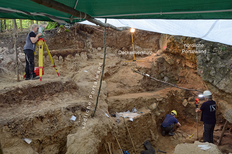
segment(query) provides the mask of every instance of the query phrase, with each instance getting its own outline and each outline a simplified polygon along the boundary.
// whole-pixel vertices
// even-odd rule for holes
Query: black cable
[[[150,78],[156,81],[166,84],[170,85],[177,88],[186,90],[191,91],[197,91],[201,93],[203,92],[195,89],[190,89],[182,87],[180,87],[178,86],[164,81],[154,78],[147,74],[142,73],[136,70],[133,69],[131,70],[137,73]]]

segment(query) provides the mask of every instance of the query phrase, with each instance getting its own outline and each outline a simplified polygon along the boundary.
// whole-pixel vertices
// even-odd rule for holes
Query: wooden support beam
[[[3,153],[2,147],[0,142],[0,154],[4,154]]]
[[[2,19],[0,19],[0,32],[2,32],[2,26],[3,28],[2,23]]]
[[[14,43],[14,47],[16,55],[16,70],[17,80],[19,83],[19,77],[18,62],[18,55],[16,41],[17,28],[16,19],[12,19],[13,23],[13,31],[14,35],[13,33]]]
[[[94,18],[87,14],[76,10],[70,7],[56,1],[52,0],[30,0],[37,3],[59,11],[67,13],[76,17],[77,17],[88,20],[88,21],[100,26],[114,29],[115,30],[120,31],[129,29],[129,27],[123,27],[119,28],[107,23],[104,23]]]
[[[225,131],[227,127],[228,121],[226,121],[223,128],[220,139],[219,140],[218,146],[219,145],[221,145],[221,142]]]
[[[128,128],[126,124],[125,118],[123,116],[124,123],[126,127],[128,133],[132,144],[133,145],[134,153],[135,154],[136,154],[136,150],[132,139],[131,136],[131,135]]]
[[[112,154],[114,154],[114,146],[112,142],[111,144],[112,150]]]
[[[117,142],[121,152],[123,154],[123,152],[119,142],[116,136],[115,137],[115,138]]]
[[[3,26],[3,30],[6,30],[6,19],[4,19]]]
[[[107,149],[107,143],[104,143],[104,144],[107,154],[109,154],[108,150]]]
[[[112,154],[111,148],[111,144],[108,142],[109,153]]]
[[[20,27],[21,33],[23,30],[22,23],[22,19],[20,19]]]

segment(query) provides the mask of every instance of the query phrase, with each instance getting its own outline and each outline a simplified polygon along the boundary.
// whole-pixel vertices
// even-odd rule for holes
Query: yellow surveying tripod
[[[53,65],[54,68],[57,73],[58,77],[59,75],[59,74],[57,70],[56,66],[50,52],[46,43],[44,39],[43,38],[39,38],[38,42],[37,40],[36,48],[34,52],[34,55],[39,47],[39,71],[40,81],[42,81],[42,77],[43,63],[43,46],[45,46],[45,48]]]
[[[44,39],[43,38],[39,38],[36,45],[36,50],[35,48],[34,55],[39,47],[39,70],[40,81],[42,81],[43,65],[43,46],[45,46],[47,52],[52,63],[54,68],[57,73],[58,77],[59,75],[59,74],[57,70],[56,66],[50,52],[46,43]],[[25,74],[27,73],[24,73],[24,77],[25,79]]]

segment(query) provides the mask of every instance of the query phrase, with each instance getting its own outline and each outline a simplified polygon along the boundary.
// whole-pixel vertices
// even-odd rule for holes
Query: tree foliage
[[[46,28],[44,29],[48,30],[53,29],[59,26],[60,25],[56,22],[49,22]]]
[[[1,20],[0,25],[1,27],[0,28],[2,31],[7,30],[13,30],[13,24],[12,19],[0,19]],[[22,29],[29,29],[32,23],[38,23],[39,25],[45,23],[42,21],[37,21],[25,19],[22,19]],[[20,29],[21,29],[20,19],[16,19],[17,28]]]

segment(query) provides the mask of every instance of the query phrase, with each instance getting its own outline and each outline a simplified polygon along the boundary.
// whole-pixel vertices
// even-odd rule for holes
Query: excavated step
[[[71,100],[67,102],[67,100],[62,101],[58,101],[58,99],[57,97],[56,101],[45,101],[37,103],[25,104],[22,105],[14,108],[8,108],[10,109],[5,108],[4,111],[2,108],[0,111],[1,112],[0,119],[0,127],[1,127],[7,124],[14,123],[17,121],[26,121],[28,118],[31,119],[53,113],[56,110],[60,110],[62,114],[64,114],[63,111],[65,110],[69,110],[74,113],[76,111],[80,111],[78,110],[85,111],[86,109],[86,107],[85,107],[88,101],[86,100]]]
[[[175,91],[179,90],[181,89],[175,88],[166,88],[164,89],[160,89],[157,91],[150,92],[136,93],[126,94],[115,96],[108,97],[107,99],[109,107],[109,112],[111,113],[128,111],[129,110],[131,111],[135,106],[137,109],[145,107],[148,107],[153,104],[167,99],[171,96],[174,95]]]
[[[3,143],[3,148],[6,152],[12,150],[11,144],[16,144],[27,145],[22,139],[27,138],[32,140],[31,146],[35,152],[43,154],[50,153],[48,154],[66,153],[66,147],[67,135],[70,134],[75,133],[81,125],[83,121],[83,117],[86,112],[89,100],[86,96],[90,94],[88,91],[88,86],[80,84],[68,79],[64,79],[60,78],[56,79],[48,79],[44,78],[43,82],[37,81],[24,81],[13,85],[15,86],[8,85],[1,89],[0,96],[5,99],[0,99],[0,129],[0,142]],[[75,121],[69,119],[73,116],[77,117]],[[21,148],[21,146],[15,146],[17,149]],[[89,85],[93,85],[93,83],[89,83]],[[82,90],[82,93],[79,91]]]
[[[43,81],[27,81],[19,82],[18,84],[10,85],[5,86],[0,89],[0,110],[9,108],[21,106],[21,105],[31,103],[35,103],[39,101],[45,101],[50,98],[49,97],[59,93],[76,91],[78,90],[78,86],[72,81],[66,79],[59,78],[55,79],[43,79]]]
[[[18,108],[19,112],[11,112],[11,114],[3,113],[6,115],[1,116],[0,127],[3,131],[0,135],[0,141],[4,144],[3,149],[7,151],[11,149],[11,144],[15,144],[16,146],[24,140],[21,139],[27,138],[33,140],[30,144],[36,152],[43,154],[50,152],[50,154],[65,153],[66,149],[66,143],[68,134],[76,132],[77,128],[81,126],[83,112],[87,109],[83,105],[86,101],[80,101],[73,100],[65,103],[56,104],[48,101],[43,104],[33,107],[24,107]],[[70,119],[73,116],[77,117],[76,118],[75,122]]]

